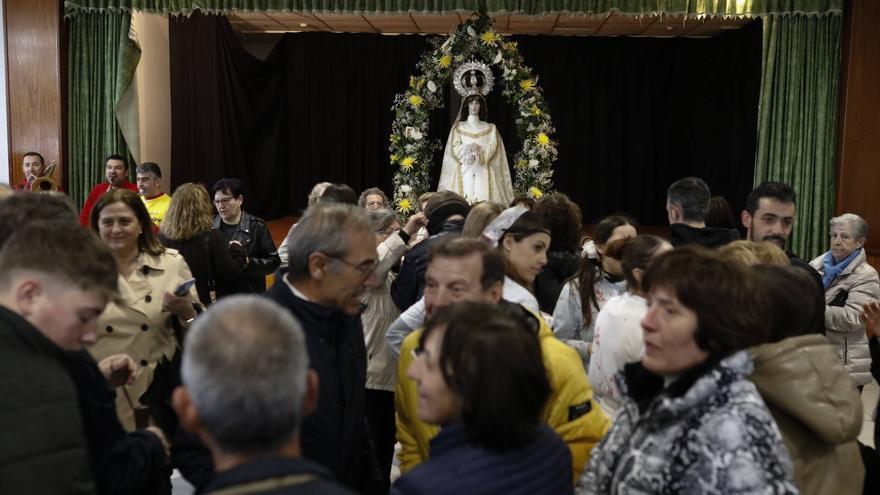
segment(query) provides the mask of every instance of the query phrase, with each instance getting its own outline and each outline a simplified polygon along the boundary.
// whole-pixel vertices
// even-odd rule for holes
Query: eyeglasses
[[[212,202],[216,205],[221,205],[225,206],[226,205],[235,198],[233,197],[228,197],[226,198],[218,198],[220,199],[215,198]]]
[[[371,275],[375,270],[378,264],[378,260],[374,259],[368,260],[358,264],[352,263],[340,257],[324,253],[329,258],[333,259],[351,267],[352,267],[359,272],[361,276],[365,278]]]

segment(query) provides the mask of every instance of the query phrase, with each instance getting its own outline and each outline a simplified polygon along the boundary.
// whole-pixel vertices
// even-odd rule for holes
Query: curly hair
[[[545,196],[540,199],[532,210],[539,215],[550,229],[552,242],[550,247],[554,251],[577,251],[578,245],[582,231],[582,216],[580,207],[572,201],[563,193],[554,193]]]
[[[211,200],[207,190],[203,184],[185,183],[180,186],[174,191],[170,204],[160,227],[160,233],[166,238],[172,240],[187,240],[212,228],[213,212]]]

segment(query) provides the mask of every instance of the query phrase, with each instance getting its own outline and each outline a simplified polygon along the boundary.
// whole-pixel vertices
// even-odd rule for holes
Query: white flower
[[[477,34],[475,30],[470,26],[468,26],[467,29],[467,33],[472,37],[477,37]]]
[[[400,192],[404,194],[408,194],[412,191],[412,187],[409,185],[404,184],[399,187]]]
[[[421,140],[423,137],[423,135],[419,129],[414,127],[406,127],[404,134],[406,138],[417,140]]]
[[[498,51],[493,61],[493,64],[497,64],[502,60],[503,56],[501,51]]]
[[[435,83],[431,80],[430,79],[427,83],[427,88],[433,93],[435,93],[437,89],[437,87]]]
[[[539,163],[539,161],[535,159],[532,159],[528,161],[528,166],[533,169],[536,169]]]

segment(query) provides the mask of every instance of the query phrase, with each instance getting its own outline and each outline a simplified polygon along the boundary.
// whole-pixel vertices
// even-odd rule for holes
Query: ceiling
[[[540,17],[509,14],[493,16],[496,30],[501,34],[533,34],[587,36],[712,37],[726,30],[738,28],[752,21],[748,18],[693,18],[662,16],[647,16],[639,18],[612,13],[605,15],[551,15]],[[269,33],[322,31],[329,32],[356,32],[398,34],[408,33],[446,34],[469,17],[467,13],[391,15],[358,15],[274,13],[239,13],[227,15],[234,30],[242,35]]]

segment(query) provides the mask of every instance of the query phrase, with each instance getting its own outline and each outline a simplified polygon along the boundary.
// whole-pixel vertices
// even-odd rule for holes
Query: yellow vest
[[[610,420],[593,399],[593,393],[580,358],[576,351],[557,339],[543,318],[533,314],[540,321],[539,340],[552,391],[545,413],[545,420],[569,447],[572,456],[573,482],[578,479],[589,458],[589,453],[611,426]],[[397,438],[401,445],[399,456],[401,472],[406,473],[429,457],[429,442],[440,431],[437,426],[424,423],[417,417],[418,398],[417,385],[406,373],[413,359],[412,352],[418,345],[424,329],[420,328],[406,337],[402,344],[398,364],[395,399]]]

